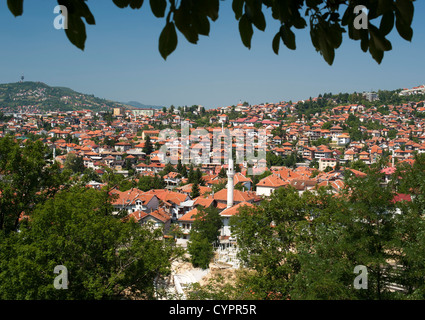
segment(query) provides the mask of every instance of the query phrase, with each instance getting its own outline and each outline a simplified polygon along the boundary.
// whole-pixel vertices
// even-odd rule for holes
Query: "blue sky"
[[[288,50],[281,42],[279,55],[273,54],[271,42],[280,25],[266,14],[267,24],[265,33],[254,29],[251,51],[244,47],[240,39],[237,22],[234,17],[230,0],[221,1],[219,19],[211,24],[210,37],[201,36],[197,45],[189,44],[181,33],[177,49],[164,61],[158,52],[158,39],[165,22],[153,16],[147,0],[140,10],[120,9],[113,4],[112,0],[89,0],[87,3],[96,20],[96,26],[86,25],[88,37],[85,50],[81,51],[69,42],[63,30],[57,30],[53,27],[55,0],[26,1],[24,3],[24,15],[16,18],[7,9],[6,1],[0,1],[0,83],[17,82],[23,72],[26,81],[41,81],[53,86],[67,86],[77,91],[123,102],[133,100],[146,104],[171,106],[200,104],[208,108],[235,104],[242,100],[253,104],[266,102],[293,101],[316,96],[320,93],[357,92],[382,89],[394,89],[424,84],[425,24],[423,17],[425,13],[425,1],[416,1],[412,42],[406,41],[400,37],[394,28],[389,37],[394,49],[386,53],[381,64],[377,64],[368,53],[361,51],[359,42],[350,40],[346,35],[336,55],[333,65],[329,66],[311,44],[308,29],[296,31],[297,51]]]

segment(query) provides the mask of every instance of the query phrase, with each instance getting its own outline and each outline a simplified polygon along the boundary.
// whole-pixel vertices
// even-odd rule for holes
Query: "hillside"
[[[65,111],[89,109],[93,111],[106,111],[113,107],[124,106],[128,108],[129,106],[125,104],[96,97],[93,95],[80,93],[65,87],[53,87],[41,82],[27,82],[21,82],[4,84],[0,84],[0,110],[3,112],[27,112],[31,113],[45,111]]]
[[[130,101],[125,104],[128,105],[132,106],[136,108],[145,108],[162,109],[163,107],[164,106],[149,105],[143,104],[139,102],[135,101]]]

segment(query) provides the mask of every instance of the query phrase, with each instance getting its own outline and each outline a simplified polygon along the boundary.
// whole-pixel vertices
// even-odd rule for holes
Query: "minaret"
[[[394,152],[394,150],[392,150],[392,151],[392,157],[391,155],[392,167],[396,166],[395,165]]]
[[[233,206],[234,188],[234,173],[233,160],[231,157],[228,162],[228,166],[227,175],[228,179],[227,188],[227,208],[229,208]]]

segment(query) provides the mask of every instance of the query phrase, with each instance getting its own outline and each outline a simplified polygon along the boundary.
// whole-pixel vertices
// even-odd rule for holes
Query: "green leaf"
[[[274,37],[272,42],[272,46],[273,50],[275,53],[277,55],[279,51],[280,42],[281,36],[280,37],[280,32],[278,32]]]
[[[366,36],[361,38],[361,47],[362,51],[367,52],[367,51],[369,47],[369,37],[367,33],[366,32]]]
[[[413,35],[413,31],[411,27],[414,12],[414,8],[412,0],[396,0],[396,26],[397,30],[401,37],[408,41],[411,41]]]
[[[306,21],[305,20],[305,19],[300,16],[298,16],[293,22],[295,28],[300,29],[302,29],[306,27],[307,25]]]
[[[345,30],[341,28],[336,24],[332,24],[328,29],[328,35],[327,39],[333,47],[333,48],[337,48],[341,45],[342,41],[342,32]]]
[[[370,33],[377,49],[384,51],[388,51],[392,49],[391,42],[386,39],[385,37],[374,25],[370,24],[369,27]]]
[[[165,13],[165,10],[167,5],[166,0],[150,0],[150,4],[152,12],[156,17],[164,17]]]
[[[318,41],[320,46],[320,51],[326,62],[330,65],[332,65],[334,60],[335,54],[334,48],[330,45],[324,36],[322,34],[319,39]]]
[[[266,27],[266,21],[263,12],[260,11],[260,12],[255,15],[254,16],[252,20],[253,24],[257,27],[256,28],[262,31],[264,31]]]
[[[310,31],[310,36],[312,43],[316,50],[317,51],[321,50],[320,49],[319,38],[317,28],[315,26],[311,26]]]
[[[193,18],[193,25],[199,34],[203,35],[208,36],[210,31],[210,24],[208,19],[206,16],[196,15]]]
[[[317,7],[321,2],[322,4],[322,0],[306,0],[306,3],[307,7],[312,8],[317,8]]]
[[[411,23],[413,18],[414,10],[413,2],[410,0],[396,0],[396,6],[400,13],[401,17],[402,18],[404,22],[410,26]]]
[[[262,2],[258,0],[251,0],[246,2],[245,8],[245,12],[249,20],[253,23],[256,28],[262,31],[264,31],[266,26],[266,23],[264,15],[262,11]]]
[[[159,51],[164,60],[176,49],[178,41],[174,23],[172,22],[168,22],[162,31],[159,38]]]
[[[128,6],[129,6],[133,9],[140,9],[143,4],[144,0],[113,0],[114,4],[120,8],[125,8]]]
[[[374,60],[378,62],[378,64],[380,64],[383,58],[384,52],[378,48],[376,46],[374,41],[370,41],[369,44],[369,51],[372,56]]]
[[[364,30],[360,30],[354,27],[353,24],[349,24],[348,27],[349,33],[349,37],[354,40],[359,40],[361,39],[362,31]]]
[[[216,21],[218,19],[219,13],[219,0],[205,0],[206,8],[206,15],[212,19],[212,21]]]
[[[133,0],[132,2],[131,0],[130,7],[133,9],[140,9],[142,7],[144,0]]]
[[[389,11],[385,13],[384,13],[381,20],[379,28],[382,34],[386,35],[390,33],[394,26],[394,22],[395,16],[393,11]]]
[[[85,46],[86,34],[85,25],[81,18],[77,16],[73,15],[69,15],[68,18],[68,29],[65,29],[65,32],[70,42],[78,48],[82,50],[84,50]]]
[[[297,49],[296,48],[295,35],[290,28],[286,25],[282,25],[280,29],[280,34],[284,44],[290,49],[293,50]]]
[[[88,24],[95,25],[95,19],[85,1],[58,0],[58,5],[64,5],[68,10],[68,29],[65,29],[65,32],[70,42],[80,49],[84,51],[86,36],[86,31],[85,24],[82,19],[83,17]]]
[[[192,19],[197,16],[190,13],[190,8],[187,3],[182,3],[182,5],[175,11],[174,16],[174,20],[175,24],[178,29],[185,37],[190,43],[196,44],[198,40],[198,33],[195,27],[192,23]]]
[[[404,22],[400,16],[397,16],[396,19],[396,28],[398,32],[401,37],[408,41],[411,41],[413,35],[413,31],[411,27]]]
[[[272,11],[272,15],[273,19],[278,20],[282,22],[283,22],[280,15],[280,6],[279,2],[274,2],[272,8],[271,7]]]
[[[94,25],[95,24],[95,20],[89,8],[84,0],[58,0],[58,4],[66,7],[68,11],[68,15],[69,17],[84,18],[88,24]]]
[[[18,16],[22,15],[23,11],[23,0],[7,0],[7,4],[10,11],[15,17]]]
[[[253,30],[252,25],[247,16],[244,14],[239,21],[239,30],[241,38],[242,41],[245,46],[250,49],[251,45],[251,38],[252,40]]]
[[[342,18],[341,21],[341,25],[343,26],[352,25],[352,24],[354,20],[354,14],[353,7],[348,6],[344,13]]]
[[[195,27],[190,26],[184,29],[185,30],[179,29],[183,34],[188,41],[193,44],[195,44],[197,43],[199,39],[198,34],[194,28]]]
[[[130,2],[130,0],[113,0],[114,4],[120,8],[124,8],[128,6]]]

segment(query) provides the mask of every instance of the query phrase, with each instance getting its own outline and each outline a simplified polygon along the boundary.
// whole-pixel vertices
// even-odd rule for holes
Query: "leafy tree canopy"
[[[22,146],[9,135],[0,139],[0,171],[1,175],[0,184],[0,231],[4,231],[7,233],[11,231],[17,231],[19,227],[20,218],[24,215],[28,216],[33,210],[35,204],[43,202],[49,197],[55,194],[60,188],[64,189],[69,177],[69,171],[61,172],[58,162],[48,166],[47,159],[49,152],[48,148],[39,141],[34,142],[28,141]]]
[[[97,190],[78,187],[74,187],[68,191],[61,192],[36,208],[30,220],[21,228],[21,232],[12,234],[8,237],[0,238],[0,299],[115,299],[123,296],[125,291],[139,297],[152,298],[157,295],[153,281],[169,274],[172,259],[177,258],[178,252],[173,244],[163,240],[161,230],[152,231],[148,226],[141,226],[133,221],[124,222],[111,214],[112,209],[105,192]],[[58,290],[53,286],[56,275],[53,269],[58,265],[66,266],[68,273],[68,290]]]
[[[309,28],[312,43],[328,64],[332,65],[335,55],[335,49],[339,48],[343,39],[343,33],[347,32],[350,39],[360,41],[361,51],[369,52],[378,63],[382,61],[384,52],[392,50],[392,46],[387,37],[395,26],[398,33],[404,40],[411,41],[413,34],[411,26],[414,13],[414,0],[365,0],[361,1],[343,0],[294,0],[290,1],[270,0],[232,0],[232,6],[242,42],[245,47],[251,48],[251,41],[255,28],[263,32],[266,28],[266,10],[271,10],[271,19],[279,21],[280,26],[271,42],[273,51],[278,54],[281,41],[288,49],[296,50],[296,40],[294,29],[302,29]],[[190,43],[197,44],[200,35],[207,37],[210,33],[210,21],[216,21],[219,17],[220,0],[195,1],[191,0],[150,0],[149,4],[154,17],[165,19],[165,25],[159,37],[159,51],[164,60],[176,49],[178,42],[177,29]],[[80,49],[84,50],[86,38],[86,30],[85,23],[95,25],[95,19],[85,0],[58,0],[58,4],[66,6],[68,11],[68,27],[65,31],[70,42]],[[120,8],[140,9],[145,1],[141,0],[113,0],[114,4]],[[19,16],[23,14],[23,0],[8,0],[7,3],[12,15]],[[361,12],[354,10],[358,4],[367,7],[367,28],[358,27]]]

